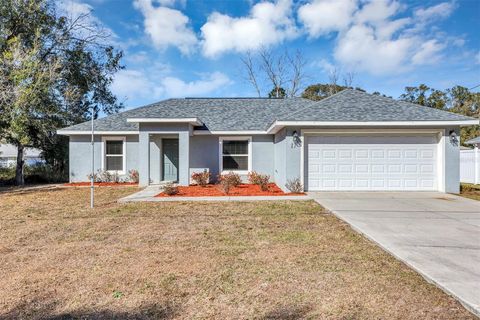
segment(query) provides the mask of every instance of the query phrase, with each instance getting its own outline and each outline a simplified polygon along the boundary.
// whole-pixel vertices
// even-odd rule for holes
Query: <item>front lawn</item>
[[[424,280],[421,276],[368,241],[312,201],[185,203],[140,203],[118,204],[115,200],[137,190],[133,187],[96,188],[97,207],[94,211],[88,210],[89,188],[67,188],[39,191],[0,192],[0,318],[68,319],[72,317],[97,318],[266,319],[475,319],[458,302]]]

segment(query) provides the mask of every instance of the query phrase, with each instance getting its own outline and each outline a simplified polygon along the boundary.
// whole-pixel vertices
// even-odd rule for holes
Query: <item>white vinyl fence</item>
[[[460,181],[465,183],[480,184],[480,150],[477,148],[470,150],[460,150]]]

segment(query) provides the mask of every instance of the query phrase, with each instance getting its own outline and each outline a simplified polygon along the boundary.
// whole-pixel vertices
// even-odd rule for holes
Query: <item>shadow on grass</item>
[[[311,311],[311,307],[307,306],[280,306],[266,313],[261,319],[264,320],[293,320],[302,319],[306,318],[306,315]]]
[[[57,314],[55,311],[56,303],[46,304],[40,304],[36,302],[27,303],[21,304],[12,309],[5,314],[0,315],[0,320],[15,319],[31,319],[54,320],[61,320],[80,319],[84,320],[103,319],[127,319],[132,320],[155,319],[171,319],[178,315],[178,308],[175,307],[155,304],[152,305],[142,306],[136,309],[125,311],[103,310],[78,310],[66,313]]]

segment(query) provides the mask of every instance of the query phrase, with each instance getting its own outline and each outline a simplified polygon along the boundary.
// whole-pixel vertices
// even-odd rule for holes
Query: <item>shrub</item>
[[[299,178],[296,178],[292,180],[287,180],[287,182],[285,185],[288,190],[292,193],[303,193],[304,189],[303,190],[303,186]]]
[[[112,172],[107,172],[109,171],[99,169],[93,176],[95,182],[105,183],[106,182],[114,183],[118,183],[122,182],[119,175],[116,171]],[[88,180],[90,180],[92,176],[92,174],[88,174],[90,175],[87,175]]]
[[[255,171],[252,171],[248,173],[248,179],[249,183],[257,185],[259,185],[259,178],[260,174]]]
[[[262,191],[268,191],[268,186],[270,178],[270,176],[268,175],[264,175],[260,174],[255,171],[252,171],[248,173],[248,180],[251,184],[258,185],[259,185]]]
[[[129,181],[136,183],[140,182],[139,181],[139,174],[138,170],[132,169],[133,170],[129,170],[128,175],[129,173]]]
[[[68,173],[56,169],[50,165],[42,163],[38,163],[33,165],[24,165],[24,177],[26,185],[27,184],[56,183],[68,181]],[[10,166],[5,168],[0,168],[0,185],[13,185],[15,181],[15,174],[16,166]]]
[[[175,195],[179,193],[179,191],[178,186],[173,183],[168,183],[164,185],[163,188],[162,187],[164,193],[168,195]]]
[[[270,176],[268,175],[258,175],[257,180],[258,183],[257,183],[260,187],[262,191],[268,191],[270,179]]]
[[[220,180],[225,180],[229,181],[229,182],[232,187],[236,187],[241,184],[241,180],[240,176],[236,173],[232,172],[228,172],[230,173],[223,174],[220,176]]]
[[[241,183],[241,179],[239,175],[233,172],[228,173],[220,175],[218,179],[220,185],[223,191],[227,194],[228,194],[231,188],[237,186]]]
[[[194,182],[198,185],[204,187],[208,184],[210,177],[210,173],[206,170],[202,171],[204,172],[199,172],[193,173],[191,177]]]

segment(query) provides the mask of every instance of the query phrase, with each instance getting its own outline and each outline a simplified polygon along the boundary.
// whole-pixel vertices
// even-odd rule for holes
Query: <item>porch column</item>
[[[138,160],[139,182],[139,186],[148,186],[150,177],[149,166],[149,157],[150,159],[149,152],[149,131],[140,131],[139,134]]]
[[[179,141],[179,185],[188,186],[190,178],[189,167],[189,140],[190,138],[189,131],[182,131],[178,133]]]

